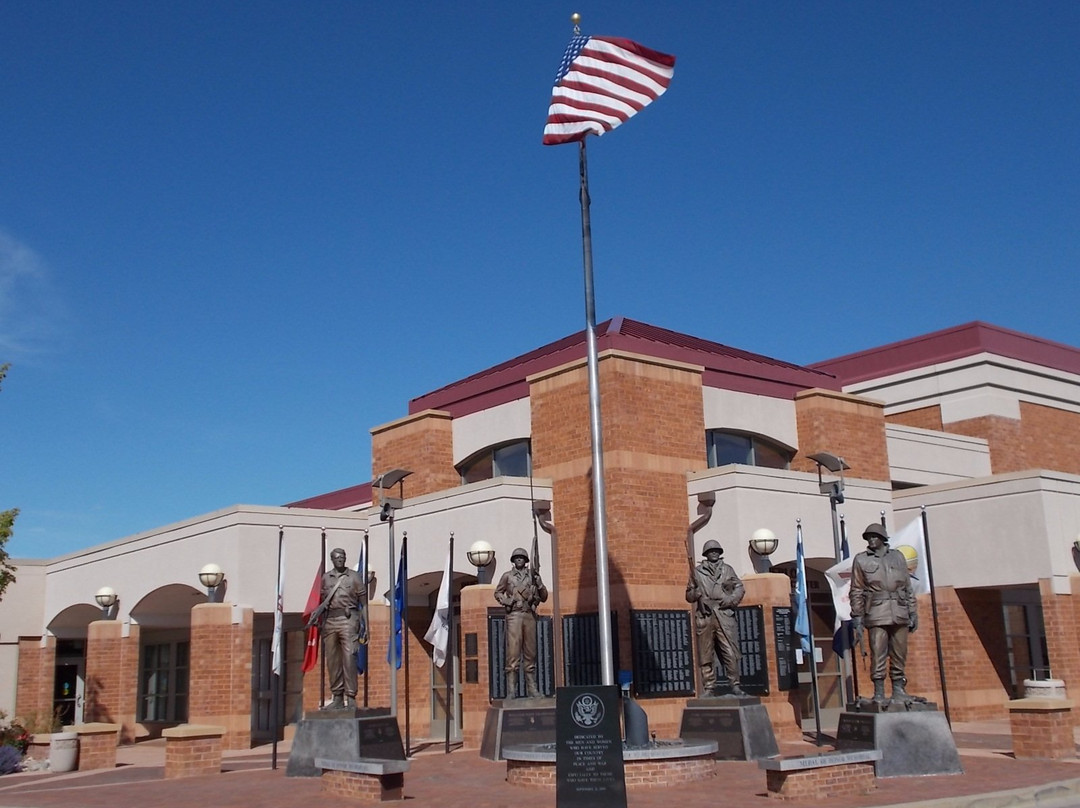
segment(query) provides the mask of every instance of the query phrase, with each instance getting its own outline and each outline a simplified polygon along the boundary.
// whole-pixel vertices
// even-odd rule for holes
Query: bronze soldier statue
[[[321,709],[341,709],[355,706],[357,690],[356,652],[359,643],[367,643],[367,588],[356,571],[346,567],[346,554],[342,548],[334,548],[330,555],[333,567],[323,575],[321,586],[321,602],[308,621],[309,627],[321,620],[325,658],[333,701]]]
[[[503,574],[494,592],[494,597],[506,609],[506,692],[509,699],[516,698],[518,668],[523,659],[527,697],[541,697],[537,676],[537,606],[548,599],[548,591],[537,570],[527,567],[530,558],[524,548],[516,548],[511,555],[513,567]]]
[[[918,622],[917,602],[910,585],[910,576],[905,555],[887,546],[888,534],[880,523],[870,523],[862,533],[868,548],[853,558],[850,591],[852,625],[856,639],[860,638],[864,625],[868,631],[871,654],[871,677],[874,688],[873,703],[885,705],[884,684],[888,657],[888,671],[892,684],[892,699],[907,702],[919,700],[906,693],[905,670],[909,632],[917,630]]]
[[[740,685],[738,636],[735,610],[744,596],[744,586],[732,567],[721,561],[723,549],[717,541],[709,540],[704,545],[702,555],[706,559],[695,567],[687,584],[685,596],[687,602],[695,604],[695,627],[697,638],[697,653],[704,695],[714,695],[717,679],[713,657],[719,656],[732,687],[732,695],[745,695]]]

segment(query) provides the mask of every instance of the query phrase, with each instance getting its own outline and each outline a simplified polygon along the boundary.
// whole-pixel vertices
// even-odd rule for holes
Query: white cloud
[[[42,353],[49,348],[60,332],[65,316],[62,301],[55,291],[48,268],[35,251],[0,229],[0,360],[8,361]]]

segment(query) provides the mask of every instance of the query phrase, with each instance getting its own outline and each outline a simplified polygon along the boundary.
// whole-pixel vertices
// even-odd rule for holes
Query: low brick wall
[[[403,800],[404,774],[400,773],[376,775],[328,769],[323,771],[320,781],[320,790],[327,795],[346,799],[364,801]]]
[[[876,789],[874,762],[865,762],[795,771],[778,771],[770,770],[766,772],[767,792],[770,797],[788,800],[824,800],[828,798],[860,795],[869,793]]]
[[[223,739],[226,729],[221,726],[187,724],[164,730],[162,734],[166,741],[165,768],[165,779],[172,779],[199,776],[221,772]]]
[[[632,760],[624,762],[625,783],[628,790],[663,787],[707,780],[716,776],[716,760],[711,755],[707,756],[668,760]],[[556,766],[554,762],[538,761],[520,761],[507,759],[507,781],[513,785],[554,790],[556,786]]]
[[[1072,701],[1063,699],[1035,699],[1012,700],[1008,703],[1014,756],[1018,759],[1066,759],[1076,757],[1073,729]]]
[[[96,722],[75,725],[70,729],[79,735],[78,771],[115,768],[117,759],[117,749],[121,724]]]

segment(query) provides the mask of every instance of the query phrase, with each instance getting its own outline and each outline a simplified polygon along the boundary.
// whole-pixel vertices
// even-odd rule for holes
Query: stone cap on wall
[[[220,737],[224,735],[227,729],[223,726],[215,725],[183,724],[176,727],[166,729],[162,731],[162,737],[169,739],[184,739],[204,737]]]

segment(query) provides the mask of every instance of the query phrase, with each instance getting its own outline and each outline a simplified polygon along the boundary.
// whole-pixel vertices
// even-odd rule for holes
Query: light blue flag
[[[804,655],[811,655],[810,626],[808,608],[808,599],[805,568],[804,553],[801,523],[797,527],[797,549],[796,562],[797,566],[796,593],[796,613],[794,629],[800,636],[801,647]]]

